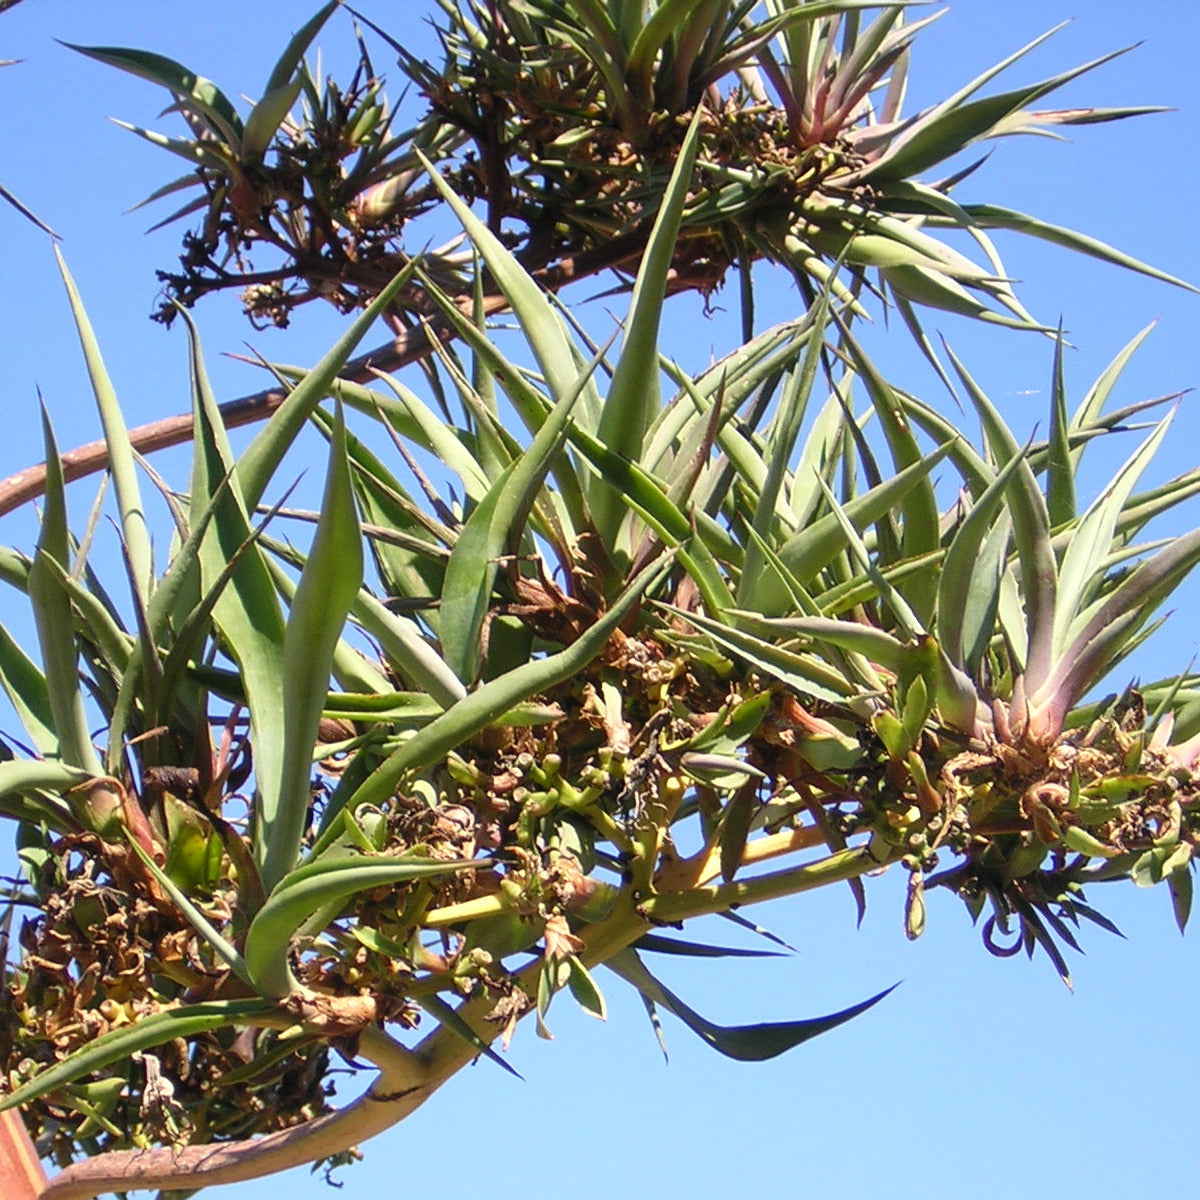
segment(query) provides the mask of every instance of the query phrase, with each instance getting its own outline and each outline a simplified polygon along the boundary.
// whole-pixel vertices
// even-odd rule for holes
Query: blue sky
[[[798,948],[794,957],[742,966],[664,967],[669,984],[708,1017],[728,1023],[805,1016],[840,1007],[901,979],[904,986],[859,1021],[767,1065],[730,1064],[664,1017],[672,1061],[665,1067],[638,1000],[611,975],[600,974],[611,1006],[605,1026],[555,1005],[552,1044],[522,1028],[510,1053],[524,1084],[483,1063],[463,1072],[411,1120],[365,1147],[366,1163],[343,1173],[347,1196],[473,1191],[503,1200],[547,1190],[581,1200],[631,1195],[669,1199],[806,1194],[837,1200],[888,1194],[896,1200],[967,1190],[976,1200],[1073,1194],[1115,1199],[1147,1185],[1189,1195],[1194,1122],[1186,998],[1200,983],[1195,937],[1179,938],[1166,894],[1120,885],[1093,896],[1129,937],[1088,934],[1070,995],[1045,960],[991,959],[958,903],[934,895],[924,938],[910,945],[902,934],[902,879],[868,880],[869,915],[859,931],[848,891],[835,890],[778,904],[755,915]],[[234,93],[256,94],[290,31],[310,13],[306,4],[209,0],[203,5],[29,0],[0,19],[0,57],[26,60],[0,73],[0,178],[57,228],[132,425],[186,408],[184,332],[150,325],[155,269],[175,261],[178,232],[143,235],[147,213],[121,214],[176,171],[161,156],[104,120],[108,114],[154,126],[162,101],[151,87],[74,56],[52,40],[137,46],[174,55]],[[1199,22],[1194,0],[1066,5],[1056,0],[963,0],[917,44],[912,102],[932,101],[1064,17],[1079,18],[1006,78],[1022,83],[1141,39],[1144,46],[1061,92],[1054,106],[1163,103],[1180,111],[1076,132],[1070,145],[1033,138],[1002,143],[962,196],[1008,204],[1089,233],[1199,283],[1200,253],[1193,228],[1200,138],[1200,80],[1191,69]],[[1070,394],[1076,398],[1121,345],[1152,319],[1160,324],[1123,383],[1119,404],[1200,383],[1196,330],[1200,298],[1054,249],[1008,239],[1000,247],[1030,309],[1049,322],[1062,315],[1076,349],[1067,357]],[[35,388],[41,387],[65,447],[95,438],[99,428],[47,241],[7,209],[0,209],[5,251],[0,299],[0,389],[8,419],[0,450],[0,476],[41,459]],[[1039,338],[937,321],[1014,425],[1032,427],[1046,412],[1051,347]],[[219,356],[250,339],[270,358],[314,362],[340,324],[332,314],[306,314],[286,336],[250,332],[227,296],[197,310],[218,395],[235,396],[262,386],[254,370]],[[1130,668],[1151,679],[1182,669],[1200,648],[1195,584],[1182,592],[1174,618]],[[208,1194],[217,1200],[328,1196],[323,1182],[300,1172]],[[1155,472],[1162,478],[1197,464],[1196,399],[1187,398]],[[684,300],[668,316],[699,365],[729,342],[721,320],[705,325]],[[903,385],[941,399],[923,365],[876,330],[870,342]],[[414,17],[433,3],[363,3],[384,26],[424,44]],[[32,519],[19,513],[0,522],[0,542],[28,546]],[[336,19],[323,39],[333,62],[352,48],[347,22]],[[765,306],[779,318],[796,312],[790,287],[772,285]],[[19,603],[0,596],[0,619],[23,628]],[[94,493],[85,484],[70,496],[80,521]],[[1113,450],[1108,466],[1132,450],[1132,441]],[[169,475],[179,456],[156,460]]]

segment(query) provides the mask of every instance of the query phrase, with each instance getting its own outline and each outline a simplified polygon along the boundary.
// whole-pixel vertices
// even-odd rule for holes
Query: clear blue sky
[[[663,1200],[810,1195],[839,1200],[887,1194],[895,1200],[963,1192],[978,1200],[1066,1195],[1123,1198],[1148,1186],[1186,1196],[1194,1186],[1191,1001],[1200,983],[1196,937],[1179,938],[1166,895],[1121,885],[1095,897],[1126,931],[1128,942],[1089,931],[1070,995],[1044,959],[991,959],[957,902],[933,896],[927,933],[916,945],[903,939],[899,877],[868,881],[869,916],[857,932],[849,893],[837,890],[780,904],[757,915],[799,949],[794,957],[732,970],[722,964],[662,970],[671,985],[710,1018],[731,1022],[810,1015],[842,1006],[901,979],[904,985],[860,1021],[772,1063],[753,1067],[724,1061],[666,1016],[671,1062],[665,1069],[638,1000],[606,974],[611,1019],[603,1026],[556,1004],[551,1044],[522,1028],[510,1053],[524,1084],[483,1063],[465,1071],[411,1120],[365,1147],[366,1163],[342,1173],[348,1196],[476,1193],[500,1200],[551,1191],[578,1200],[651,1195]],[[162,101],[152,88],[72,55],[52,39],[143,47],[174,55],[234,93],[256,94],[290,31],[310,13],[308,4],[208,0],[200,5],[104,0],[28,0],[0,19],[0,57],[27,60],[0,73],[0,178],[58,229],[132,425],[186,408],[184,333],[148,324],[157,268],[175,261],[177,232],[143,236],[147,214],[121,214],[175,172],[163,156],[104,121],[107,114],[154,126]],[[1181,111],[1121,125],[1079,129],[1071,145],[1032,139],[1004,142],[962,195],[1005,203],[1083,230],[1200,283],[1194,200],[1199,191],[1200,77],[1193,71],[1200,11],[1192,0],[1067,5],[1057,0],[963,0],[918,43],[912,99],[932,101],[1063,17],[1079,19],[1008,77],[1014,85],[1144,38],[1145,46],[1066,90],[1053,105],[1164,103]],[[1032,311],[1049,322],[1063,316],[1077,349],[1069,356],[1069,383],[1076,398],[1112,354],[1149,320],[1161,321],[1119,395],[1120,403],[1200,383],[1195,333],[1200,298],[1051,249],[1008,240],[1001,247]],[[0,302],[0,391],[7,413],[0,476],[40,459],[35,388],[41,386],[65,447],[94,438],[99,428],[47,241],[6,208],[0,208],[5,251]],[[1038,338],[939,323],[1014,424],[1032,425],[1045,414],[1050,347]],[[269,357],[314,362],[339,323],[306,315],[288,336],[251,334],[228,296],[197,310],[218,393],[230,397],[262,386],[253,370],[218,357],[250,337]],[[1175,617],[1135,664],[1145,678],[1181,670],[1200,648],[1196,585],[1183,592]],[[206,1193],[214,1200],[327,1197],[323,1182],[304,1173]],[[1186,400],[1157,471],[1162,478],[1197,463],[1196,400]],[[371,16],[406,38],[433,3],[363,3]],[[936,387],[909,354],[881,350],[901,383],[936,398]],[[705,329],[685,300],[672,314],[703,362],[709,353]],[[30,518],[18,514],[0,523],[0,541],[28,546]],[[352,43],[346,21],[335,18],[322,41],[342,61]],[[795,310],[794,294],[773,288],[769,307],[781,317]],[[0,619],[25,627],[12,594],[0,596]],[[80,521],[93,495],[87,484],[71,496]],[[715,322],[710,341],[720,352],[729,334]]]

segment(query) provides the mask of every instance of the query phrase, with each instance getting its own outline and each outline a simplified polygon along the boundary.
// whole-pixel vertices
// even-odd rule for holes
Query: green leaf
[[[54,811],[61,822],[70,822],[72,813],[69,802],[58,798],[94,778],[91,772],[60,762],[49,760],[14,759],[0,762],[0,800],[11,796],[34,797]]]
[[[217,581],[223,584],[212,608],[212,617],[230,654],[236,660],[250,710],[251,732],[257,789],[255,843],[256,859],[261,865],[270,831],[278,815],[281,799],[283,752],[287,731],[283,708],[285,623],[271,575],[252,531],[230,445],[208,380],[195,327],[186,312],[180,312],[188,329],[194,410],[194,444],[191,523],[195,524],[210,501],[214,512],[211,525],[199,548],[201,587],[207,592]]]
[[[278,1011],[273,1001],[259,999],[216,1001],[165,1010],[140,1019],[135,1023],[113,1030],[90,1041],[77,1051],[41,1072],[28,1082],[0,1099],[0,1111],[21,1107],[57,1089],[129,1058],[133,1053],[172,1041],[223,1028],[258,1024],[258,1020]]]
[[[156,189],[141,201],[131,207],[127,212],[135,212],[157,200],[184,190],[192,188],[202,188],[204,181],[194,170],[183,175]]]
[[[759,389],[769,390],[796,361],[806,348],[810,319],[808,313],[800,319],[783,323],[730,352],[694,379],[668,358],[659,363],[681,390],[662,410],[652,429],[648,447],[641,464],[652,472],[683,436],[687,425],[695,421],[705,429],[713,419],[712,408],[719,405],[720,412],[716,419],[718,444],[736,466],[742,454],[747,456],[744,476],[756,491],[760,489],[767,470],[759,452],[741,434],[731,416]],[[680,402],[684,396],[690,399],[693,413]]]
[[[598,439],[610,450],[637,463],[641,456],[645,434],[660,406],[659,361],[659,330],[668,276],[675,255],[683,209],[687,199],[698,142],[703,110],[698,107],[680,149],[644,252],[634,287],[625,328],[625,337],[596,431]],[[601,475],[589,497],[598,537],[612,551],[628,510],[621,492]]]
[[[1057,527],[1076,517],[1075,473],[1073,469],[1070,440],[1070,423],[1066,407],[1066,393],[1064,375],[1064,356],[1065,342],[1061,321],[1056,340],[1052,378],[1051,421],[1046,468],[1048,473],[1046,489],[1048,515],[1052,527]]]
[[[607,1016],[606,1004],[603,995],[585,966],[577,956],[571,955],[567,960],[569,973],[567,982],[573,996],[585,1013],[599,1020],[606,1020]]]
[[[922,461],[921,450],[895,393],[845,326],[839,322],[842,327],[842,339],[865,386],[886,438],[897,473]],[[899,508],[903,521],[901,552],[903,558],[913,558],[938,549],[940,544],[938,507],[932,481],[926,473],[900,500]],[[935,601],[936,580],[932,575],[923,573],[901,583],[898,589],[925,624],[931,621]]]
[[[1059,730],[1069,710],[1091,685],[1099,679],[1112,664],[1125,644],[1159,605],[1200,561],[1200,530],[1194,530],[1178,538],[1139,565],[1115,590],[1093,609],[1086,624],[1066,649],[1039,690],[1031,694],[1031,707],[1042,711],[1048,731]]]
[[[228,483],[228,474],[208,501],[200,505],[199,514],[193,511],[190,523],[181,522],[182,544],[177,547],[165,574],[158,581],[145,607],[139,639],[133,644],[109,717],[109,768],[116,772],[119,758],[124,756],[124,736],[136,704],[147,705],[161,716],[174,704],[178,685],[184,676],[184,665],[193,658],[200,641],[209,634],[211,608],[220,592],[213,591],[186,614],[178,611],[187,592],[199,589],[199,551],[215,513],[215,502]],[[159,662],[158,643],[172,618],[176,622],[171,647]],[[225,577],[218,577],[222,588]]]
[[[269,892],[294,865],[308,818],[312,787],[312,758],[338,641],[363,579],[362,541],[346,451],[344,420],[340,405],[336,409],[325,491],[316,532],[292,603],[283,643],[282,698],[284,733],[281,782],[276,811],[261,810],[258,825],[264,841],[261,858],[264,885]]]
[[[566,983],[570,973],[570,968],[567,961],[544,959],[538,974],[535,1017],[537,1036],[546,1040],[553,1040],[553,1035],[547,1025],[545,1019],[554,996]]]
[[[382,416],[385,421],[434,455],[458,475],[469,498],[478,502],[488,490],[489,478],[468,447],[464,431],[451,425],[441,416],[435,413],[416,395],[399,381],[380,372],[374,373],[395,394],[396,402],[354,385],[339,381],[338,390],[345,402],[376,417]],[[361,403],[361,397],[368,397],[371,403],[370,409]]]
[[[579,373],[579,365],[572,344],[561,319],[539,284],[524,270],[514,257],[449,187],[434,164],[417,149],[415,153],[428,173],[433,184],[460,221],[513,310],[546,378],[552,394],[558,396],[569,394]],[[588,387],[583,398],[584,419],[589,423],[600,410],[600,399],[594,387]],[[460,319],[466,327],[472,327],[472,322],[460,314]],[[459,332],[469,337],[469,330],[459,326]],[[472,343],[476,347],[480,343],[476,338]]]
[[[1037,83],[967,103],[963,102],[987,82],[1063,28],[1063,24],[1059,24],[984,72],[970,83],[914,120],[881,157],[867,167],[858,177],[863,181],[874,179],[888,180],[916,176],[980,138],[989,136],[997,124],[1039,98],[1126,52],[1119,50]]]
[[[837,514],[830,512],[812,521],[785,542],[778,552],[781,561],[802,585],[807,586],[821,569],[846,548],[845,532]],[[951,447],[947,444],[937,448],[933,452],[862,495],[854,497],[842,506],[846,518],[860,531],[879,520],[892,510],[912,488],[919,486],[936,464],[946,457]],[[772,604],[763,611],[775,609]]]
[[[479,362],[479,369],[487,369],[504,388],[522,422],[536,435],[551,406],[544,396],[526,379],[524,371],[502,355],[491,338],[461,311],[455,301],[426,279],[427,290],[448,323],[468,346]],[[560,455],[551,465],[550,469],[558,489],[561,505],[569,515],[569,526],[577,531],[589,527],[590,519],[586,517],[581,484],[570,462]],[[552,388],[553,395],[560,397],[569,393],[583,365],[576,361],[574,373],[563,376],[562,388]],[[588,386],[582,400],[581,409],[599,406],[594,387]],[[522,331],[532,346],[533,337],[528,326],[522,323]],[[580,419],[590,421],[594,419],[584,412]],[[559,333],[565,338],[565,328],[560,326]]]
[[[242,123],[230,101],[212,81],[196,74],[170,58],[150,52],[112,47],[90,47],[60,43],[86,56],[162,86],[172,92],[185,106],[204,119],[214,134],[235,150],[240,143]]]
[[[931,709],[933,698],[926,686],[924,679],[919,674],[911,683],[904,698],[903,710],[901,714],[901,725],[904,733],[906,746],[909,751],[918,746],[925,721]]]
[[[826,500],[843,533],[847,555],[858,568],[865,571],[875,586],[880,598],[892,613],[901,631],[910,639],[922,637],[926,632],[923,623],[894,585],[883,575],[854,524],[827,484],[821,479],[821,485],[826,494]]]
[[[133,643],[131,636],[123,629],[113,611],[111,603],[99,585],[98,580],[88,572],[86,580],[78,578],[79,567],[71,574],[54,558],[47,556],[42,561],[48,576],[55,579],[73,607],[77,631],[85,642],[93,648],[103,666],[115,676],[119,676],[127,664]]]
[[[688,1006],[646,970],[635,950],[627,949],[606,961],[605,965],[630,983],[647,999],[673,1013],[714,1049],[727,1057],[740,1061],[764,1061],[775,1057],[854,1018],[869,1009],[894,990],[895,985],[858,1004],[822,1017],[797,1021],[725,1027],[710,1022]]]
[[[134,134],[153,145],[185,159],[195,167],[209,168],[223,177],[231,174],[235,168],[235,160],[218,142],[204,143],[191,140],[172,138],[157,132],[114,118],[113,124]]]
[[[145,513],[137,485],[133,452],[119,404],[88,317],[64,259],[56,246],[55,253],[67,292],[102,423],[108,455],[108,469],[112,475],[124,542],[136,588],[143,601],[148,597],[154,572],[150,542]]]
[[[1076,434],[1092,425],[1100,416],[1115,386],[1132,357],[1154,329],[1153,323],[1145,327],[1126,344],[1105,368],[1094,382],[1071,418],[1070,433]],[[1080,460],[1088,441],[1082,441],[1073,447],[1071,456],[1074,469],[1078,474]]]
[[[1010,643],[1014,666],[1018,671],[1023,669],[1028,646],[1019,622],[1019,602],[1014,574],[1007,570],[1012,519],[1004,512],[990,530],[971,569],[970,592],[962,611],[962,662],[953,664],[965,670],[971,678],[978,679],[994,635],[999,631]]]
[[[1160,447],[1174,415],[1173,409],[1120,469],[1076,524],[1059,566],[1058,596],[1055,615],[1054,652],[1060,654],[1075,631],[1081,608],[1091,593],[1098,576],[1103,574],[1106,560],[1113,546],[1117,522],[1140,476]]]
[[[518,1079],[524,1081],[520,1073],[501,1055],[494,1050],[459,1014],[454,1008],[439,996],[430,994],[413,996],[414,1001],[442,1025],[449,1029],[472,1047],[479,1053]]]
[[[1007,491],[1017,553],[1021,569],[1021,593],[1024,601],[1027,644],[1025,667],[1025,686],[1031,693],[1042,685],[1051,669],[1053,661],[1053,640],[1058,587],[1057,568],[1049,531],[1049,517],[1044,499],[1027,460],[1020,453],[1019,445],[993,405],[948,346],[947,353],[979,414],[988,443],[998,461],[1008,461],[1017,456],[1022,458],[1009,482]]]
[[[766,633],[783,633],[827,643],[862,655],[871,661],[896,673],[910,669],[913,650],[887,631],[853,620],[842,620],[820,617],[776,618],[761,618],[752,613],[733,609],[730,614],[741,618],[750,629]]]
[[[289,966],[291,940],[299,928],[315,913],[331,905],[338,905],[359,892],[485,866],[484,860],[446,862],[416,857],[339,857],[318,860],[295,869],[276,886],[254,918],[247,933],[244,949],[245,963],[254,985],[262,995],[280,999],[299,988]]]
[[[719,863],[723,879],[727,882],[732,882],[742,865],[743,857],[755,816],[760,805],[760,784],[754,780],[741,780],[738,789],[723,806],[720,815],[718,835],[719,849]]]
[[[1168,481],[1164,484],[1134,496],[1118,521],[1117,532],[1123,539],[1134,536],[1150,520],[1200,492],[1200,469],[1194,469]]]
[[[482,633],[502,555],[517,553],[529,511],[551,465],[563,444],[572,412],[603,354],[597,356],[568,393],[556,404],[521,457],[507,466],[463,526],[446,566],[441,601],[439,630],[446,664],[463,683],[473,684],[479,673],[482,656]]]
[[[1189,919],[1193,901],[1194,884],[1189,863],[1170,871],[1167,878],[1175,919],[1180,932],[1184,934]]]
[[[1007,328],[1020,329],[1048,333],[1054,332],[1050,327],[1040,324],[1025,315],[1009,316],[997,313],[948,274],[916,265],[898,265],[882,270],[883,276],[892,290],[904,300]],[[1014,301],[1010,291],[997,285],[984,289],[1011,307]]]
[[[614,630],[644,593],[662,581],[670,565],[670,559],[647,566],[631,583],[599,620],[571,645],[561,651],[527,663],[489,681],[462,699],[397,749],[361,785],[349,802],[352,811],[362,803],[385,804],[406,773],[432,764],[519,703],[572,677],[599,655]]]
[[[723,707],[716,718],[685,742],[682,748],[687,751],[703,753],[707,752],[732,753],[742,745],[758,728],[771,705],[772,698],[769,692],[762,692],[736,705]]]
[[[359,594],[352,609],[354,617],[379,644],[389,664],[393,666],[399,677],[423,689],[445,710],[466,696],[466,688],[425,638],[416,622],[400,614],[394,613],[375,597],[363,589]]]
[[[981,204],[964,206],[965,210],[976,224],[984,228],[1001,228],[1031,236],[1194,292],[1198,291],[1197,287],[1181,279],[1138,260],[1094,238],[1002,206]]]
[[[0,199],[4,200],[44,232],[57,240],[60,236],[47,224],[43,221],[30,209],[9,189],[0,183]]]
[[[856,692],[855,687],[822,659],[814,655],[800,654],[781,648],[741,630],[723,624],[699,613],[672,609],[676,614],[701,630],[718,646],[744,660],[757,669],[804,694],[838,704]]]
[[[702,538],[694,538],[692,520],[670,498],[659,482],[636,464],[614,453],[580,427],[572,425],[567,432],[571,442],[596,471],[621,492],[626,505],[638,513],[664,542],[678,550],[680,561],[694,580],[709,611],[719,613],[732,604],[732,597],[714,557]]]
[[[302,82],[297,78],[269,91],[257,102],[247,118],[241,149],[242,161],[260,161],[275,134],[295,103],[300,93]]]
[[[211,923],[208,919],[182,890],[168,872],[158,866],[134,837],[128,837],[127,841],[146,867],[201,936],[209,943],[220,958],[249,988],[254,986],[243,957],[236,949]]]
[[[707,0],[661,0],[641,27],[629,50],[625,73],[626,83],[632,95],[648,109],[653,103],[653,83],[657,58],[668,40],[686,31],[696,9]]]
[[[995,476],[995,470],[963,436],[957,424],[940,413],[930,405],[903,391],[896,390],[896,396],[910,418],[940,445],[947,448],[949,458],[959,473],[971,494],[976,497],[984,491]]]
[[[0,623],[0,681],[34,749],[44,756],[54,756],[58,750],[58,739],[54,732],[54,719],[45,677],[40,670],[13,638],[5,626]]]
[[[330,0],[293,35],[285,49],[275,64],[264,88],[264,95],[269,94],[286,85],[292,77],[316,35],[339,5],[340,0]]]
[[[336,641],[332,657],[332,673],[338,687],[348,691],[363,693],[377,693],[390,692],[394,681],[381,667],[370,660],[356,647],[342,637]],[[280,594],[288,605],[292,604],[298,584],[275,558],[267,558],[267,563]],[[274,550],[276,545],[271,539],[265,537],[261,540],[267,549]],[[365,589],[360,589],[358,596],[365,594]]]
[[[811,311],[812,328],[804,340],[804,357],[801,366],[791,372],[769,433],[766,446],[767,472],[755,505],[752,528],[756,535],[747,548],[737,592],[738,603],[752,607],[765,557],[763,546],[772,542],[771,531],[777,520],[777,511],[788,468],[811,394],[824,344],[825,328],[828,318],[828,294],[824,290]]]
[[[656,934],[645,934],[635,942],[631,948],[638,951],[689,957],[714,958],[767,958],[786,957],[784,952],[721,946],[686,941],[673,937]]]
[[[990,557],[981,554],[981,548],[995,527],[995,520],[1009,491],[1013,476],[1026,457],[1023,450],[1009,457],[1004,467],[972,505],[955,532],[948,548],[938,582],[936,633],[942,646],[953,665],[963,667],[974,641],[969,632],[989,624],[980,619],[983,610],[996,602],[998,583]]]
[[[145,232],[152,233],[189,215],[206,209],[214,213],[220,205],[216,196],[210,199],[207,195],[200,195],[180,206],[166,217],[149,227]]]
[[[196,808],[166,791],[161,800],[166,821],[167,847],[166,859],[163,866],[164,873],[180,888],[190,892],[201,890],[210,891],[219,881],[223,849],[220,837],[216,834],[207,818]]]
[[[80,683],[77,646],[71,600],[61,581],[70,566],[70,536],[68,528],[62,467],[48,415],[42,407],[42,421],[46,452],[45,499],[36,551],[28,578],[28,593],[33,610],[55,732],[58,739],[60,756],[67,764],[80,767],[95,775],[103,774],[99,757],[91,741]]]
[[[209,568],[192,572],[201,566],[200,552],[223,492],[232,478],[232,468],[193,521],[188,537],[152,597],[146,619],[148,638],[133,645],[114,711],[111,731],[123,733],[139,688],[145,688],[143,702],[156,704],[160,716],[169,713],[188,677],[195,679],[195,657],[214,629],[213,612],[241,564],[243,555],[260,542],[265,521],[251,532],[215,572]],[[171,634],[160,662],[156,666],[150,655],[157,656],[156,644],[170,622]],[[239,703],[246,703],[245,687],[238,682]],[[204,592],[198,595],[203,575]]]

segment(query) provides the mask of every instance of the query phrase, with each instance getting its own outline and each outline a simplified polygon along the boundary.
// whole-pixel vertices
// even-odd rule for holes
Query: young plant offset
[[[160,55],[106,47],[79,50],[167,88],[191,138],[134,130],[194,168],[155,195],[200,190],[175,216],[200,215],[162,317],[187,324],[194,458],[184,493],[162,492],[173,541],[151,536],[137,456],[78,289],[59,259],[105,438],[125,570],[102,584],[72,523],[50,418],[41,534],[32,554],[0,553],[0,578],[29,599],[38,646],[25,651],[0,627],[0,678],[28,743],[0,764],[0,812],[14,822],[23,878],[10,903],[31,904],[0,1000],[0,1108],[19,1109],[42,1155],[60,1167],[44,1200],[235,1182],[310,1160],[339,1165],[478,1056],[502,1065],[522,1018],[547,1035],[559,992],[603,1018],[606,988],[619,979],[732,1059],[766,1060],[853,1019],[887,992],[812,1018],[722,1027],[666,987],[648,964],[656,953],[740,954],[677,934],[690,919],[844,882],[865,905],[867,874],[906,871],[905,933],[920,936],[932,888],[960,896],[993,954],[1042,951],[1065,980],[1081,921],[1114,928],[1091,899],[1101,881],[1166,882],[1180,927],[1188,920],[1199,826],[1200,676],[1132,688],[1113,674],[1200,558],[1200,532],[1142,542],[1147,525],[1200,491],[1200,470],[1137,490],[1175,415],[1167,411],[1090,505],[1078,500],[1083,452],[1154,406],[1108,411],[1106,401],[1140,334],[1072,408],[1057,333],[1026,313],[985,230],[1011,229],[1177,283],[1097,241],[1010,210],[951,198],[975,166],[937,183],[918,178],[980,140],[1043,127],[1120,119],[1149,109],[1034,111],[1027,106],[1104,60],[1012,92],[978,94],[1036,42],[922,114],[901,115],[910,46],[927,23],[898,5],[782,0],[441,0],[443,67],[418,61],[382,26],[359,16],[425,97],[421,120],[401,133],[361,33],[359,68],[347,88],[315,77],[305,55],[339,5],[327,4],[292,39],[245,118],[215,83]],[[319,296],[356,316],[312,371],[272,364],[280,392],[249,448],[235,455],[187,306],[239,280],[250,317],[285,324],[293,307]],[[1022,441],[949,345],[937,351],[920,323],[928,307],[1053,338],[1047,439]],[[674,292],[710,294],[733,268],[742,275],[744,343],[699,373],[666,358],[661,330]],[[864,318],[884,304],[896,309],[930,361],[979,416],[980,445],[871,361]],[[631,294],[618,335],[599,348],[554,292],[607,268]],[[755,335],[751,266],[766,261],[793,274],[806,311]],[[421,363],[411,378],[347,365],[381,318]],[[314,512],[291,507],[291,463],[302,435],[324,439],[324,483]],[[331,1051],[379,1070],[359,1100],[330,1109]],[[450,246],[416,252],[429,209],[462,229]],[[965,229],[988,261],[976,263],[942,237]],[[518,337],[488,323],[503,308]]]

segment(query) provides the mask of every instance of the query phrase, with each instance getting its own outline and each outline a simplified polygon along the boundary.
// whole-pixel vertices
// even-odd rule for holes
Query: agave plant
[[[808,310],[694,374],[661,354],[660,325],[679,259],[691,253],[716,108],[699,103],[729,70],[755,95],[754,66],[798,114],[796,152],[879,122],[859,107],[908,48],[892,9],[860,31],[850,4],[750,6],[538,4],[454,7],[449,50],[488,63],[466,19],[581,50],[569,63],[529,56],[531,72],[593,72],[591,116],[642,148],[636,121],[672,112],[679,150],[648,211],[619,345],[594,345],[548,292],[538,264],[469,204],[475,193],[414,144],[405,187],[459,221],[480,286],[468,305],[440,256],[408,258],[314,369],[272,365],[285,397],[245,451],[234,456],[190,319],[193,467],[182,493],[152,475],[175,538],[159,562],[133,445],[79,294],[61,267],[103,426],[125,578],[102,579],[91,554],[95,516],[75,535],[49,417],[41,534],[33,553],[0,552],[0,577],[29,599],[38,646],[24,648],[0,625],[0,680],[26,732],[0,767],[0,811],[15,823],[24,876],[10,900],[37,911],[20,929],[0,1012],[3,1109],[20,1108],[42,1154],[65,1169],[42,1190],[46,1200],[237,1181],[305,1161],[345,1162],[359,1142],[403,1119],[477,1057],[513,1071],[507,1049],[524,1017],[545,1033],[560,992],[602,1017],[609,971],[726,1056],[761,1061],[830,1030],[883,999],[883,992],[825,1016],[724,1027],[663,985],[647,962],[656,954],[723,953],[676,932],[693,919],[840,883],[865,903],[864,877],[890,867],[908,872],[905,930],[920,935],[931,887],[961,896],[994,954],[1042,950],[1063,976],[1082,921],[1113,928],[1091,897],[1102,881],[1167,882],[1181,927],[1189,916],[1200,731],[1200,680],[1189,675],[1093,699],[1200,556],[1200,533],[1142,542],[1148,523],[1200,490],[1200,469],[1141,492],[1137,481],[1168,431],[1169,412],[1090,505],[1077,501],[1079,466],[1090,444],[1140,422],[1156,401],[1109,410],[1109,394],[1143,332],[1072,406],[1057,338],[1047,439],[1021,442],[949,347],[945,355],[984,430],[978,447],[929,403],[884,379],[854,335],[869,238],[924,239],[938,214],[872,206],[870,229],[805,231],[830,268],[810,275]],[[455,341],[435,341],[418,379],[378,372],[370,386],[339,375],[374,321],[416,296]],[[292,499],[285,467],[296,440],[313,427],[328,443],[324,490],[311,512]],[[359,1100],[329,1109],[332,1054],[378,1070]],[[510,309],[528,354],[494,334],[484,317],[483,279]],[[879,129],[878,154],[858,143],[855,172],[900,156],[904,131]],[[715,41],[689,46],[666,20],[703,8]],[[192,119],[221,107],[196,79],[173,88]],[[325,9],[285,54],[275,87],[292,88],[299,63]],[[971,136],[1010,130],[1025,99],[1005,99]],[[204,163],[202,184],[240,169],[228,112],[220,167]],[[907,125],[908,136],[945,149],[937,110]],[[528,44],[493,42],[520,89]]]

